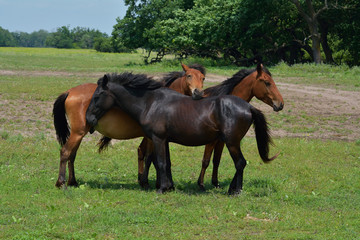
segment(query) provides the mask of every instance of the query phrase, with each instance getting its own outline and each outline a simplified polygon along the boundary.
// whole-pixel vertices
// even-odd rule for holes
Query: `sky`
[[[65,26],[69,26],[71,29],[75,27],[84,27],[101,31],[111,35],[113,27],[116,23],[116,18],[118,17],[123,18],[126,12],[126,8],[123,0],[0,0],[0,27],[8,30],[11,32],[19,31],[29,33],[43,29],[54,33],[58,27]]]

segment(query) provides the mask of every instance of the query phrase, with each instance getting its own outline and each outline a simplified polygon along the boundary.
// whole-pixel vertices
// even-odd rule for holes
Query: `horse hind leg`
[[[71,133],[69,138],[60,151],[60,163],[59,174],[58,179],[55,185],[55,186],[60,187],[65,184],[66,167],[66,163],[68,162],[69,176],[67,184],[69,186],[78,186],[75,176],[74,163],[77,151],[83,138],[86,134],[80,134],[82,135]]]
[[[142,175],[144,174],[144,168],[147,151],[147,139],[145,138],[144,137],[138,148],[138,180],[141,184]]]
[[[202,163],[202,167],[198,180],[198,185],[200,189],[200,190],[205,191],[204,180],[205,173],[207,168],[208,168],[210,161],[212,153],[216,144],[216,142],[208,144],[205,147]]]
[[[229,188],[228,193],[229,195],[233,195],[240,194],[242,190],[243,184],[243,175],[244,169],[246,166],[246,162],[245,158],[244,158],[239,146],[227,146],[229,150],[231,156],[234,162],[235,168],[236,168],[236,172],[232,181]]]

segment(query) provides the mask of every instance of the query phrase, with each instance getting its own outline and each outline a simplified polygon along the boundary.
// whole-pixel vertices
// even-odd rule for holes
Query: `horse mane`
[[[185,74],[185,72],[183,71],[174,71],[169,73],[161,80],[165,85],[165,87],[168,87],[177,79],[184,76]],[[206,74],[206,70],[205,67],[200,64],[191,64],[193,65],[189,65],[189,69],[190,68],[198,70],[204,75]]]
[[[107,74],[103,77],[98,80],[98,84],[99,84],[103,81],[106,76],[108,80],[108,81],[114,83],[121,85],[125,87],[141,89],[147,89],[151,90],[159,88],[164,86],[164,84],[165,83],[157,81],[152,79],[154,78],[148,76],[144,74],[135,74],[128,72],[123,72],[125,73],[116,74],[118,73]]]
[[[226,95],[230,94],[237,84],[238,84],[247,76],[251,74],[257,70],[255,69],[242,69],[236,73],[230,78],[224,81],[220,84],[212,87],[210,87],[204,90],[204,94],[210,96],[215,96]],[[271,74],[267,68],[263,67],[264,72],[271,76]]]

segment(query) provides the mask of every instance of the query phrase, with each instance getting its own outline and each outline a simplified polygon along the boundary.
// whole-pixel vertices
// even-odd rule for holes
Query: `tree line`
[[[249,65],[259,60],[271,63],[282,61],[290,64],[304,62],[339,64],[360,65],[360,0],[275,0],[271,1],[263,0],[124,0],[128,8],[124,18],[118,18],[112,33],[112,43],[115,50],[143,48],[147,50],[150,56],[150,52],[157,52],[157,57],[151,59],[147,58],[146,61],[151,62],[159,61],[167,54],[175,54],[181,58],[191,55],[216,59],[222,59],[238,65]]]
[[[67,26],[63,26],[58,28],[55,32],[50,32],[43,30],[35,31],[31,33],[21,32],[11,32],[7,30],[0,27],[0,47],[44,47],[67,48],[77,48],[92,49],[94,48],[100,51],[107,52],[112,52],[113,50],[111,45],[109,36],[105,33],[103,33],[98,30],[81,27],[76,27],[71,29]]]
[[[283,61],[290,64],[308,62],[336,64],[360,65],[360,0],[259,0],[255,1],[251,0],[125,0],[127,11],[125,17],[116,19],[111,36],[97,30],[78,27],[71,29],[66,26],[59,27],[56,32],[51,33],[41,30],[30,34],[21,32],[12,33],[0,27],[0,46],[46,47],[67,48],[94,48],[98,51],[107,52],[126,52],[141,48],[146,50],[145,63],[151,63],[160,61],[168,54],[172,54],[181,59],[190,56],[204,57],[222,61],[226,64],[251,65],[258,61],[273,64]],[[155,51],[156,57],[151,57]]]

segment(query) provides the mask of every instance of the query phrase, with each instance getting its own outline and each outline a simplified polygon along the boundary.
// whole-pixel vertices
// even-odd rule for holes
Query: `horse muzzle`
[[[202,99],[204,95],[204,91],[202,90],[198,90],[197,88],[193,90],[192,93],[192,98],[193,100],[197,100]]]
[[[273,104],[273,110],[276,112],[281,111],[283,109],[284,105],[282,102],[279,102],[279,104]]]
[[[98,120],[95,115],[86,114],[86,121],[93,127],[97,125],[98,121]]]

